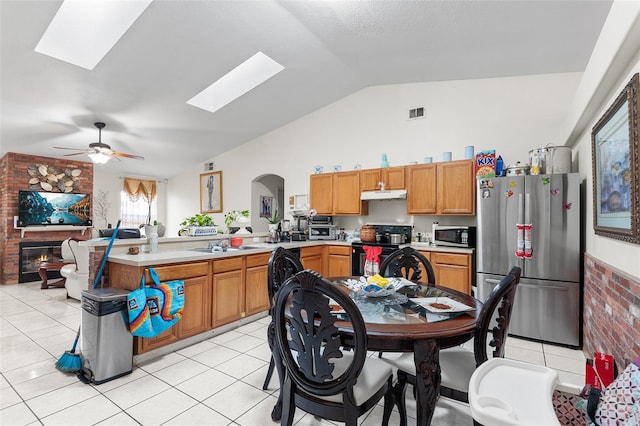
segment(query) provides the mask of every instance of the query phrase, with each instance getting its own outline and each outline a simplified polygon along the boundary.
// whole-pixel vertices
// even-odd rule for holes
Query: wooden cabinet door
[[[475,215],[475,187],[474,164],[473,160],[464,160],[460,161],[445,162],[437,164],[438,170],[437,183],[438,181],[438,203],[437,201],[438,210],[437,214]]]
[[[385,188],[391,190],[401,189],[405,189],[405,166],[401,167],[392,167],[380,169],[381,171],[381,179],[385,184]]]
[[[168,329],[164,332],[157,336],[152,338],[145,338],[139,337],[137,338],[138,346],[137,354],[139,354],[159,348],[175,342],[179,340],[179,323]]]
[[[302,247],[300,259],[302,264],[305,269],[310,269],[316,271],[322,275],[326,275],[323,269],[323,256],[324,252],[323,250],[324,246],[316,246],[312,247]]]
[[[235,270],[226,272],[216,273],[214,266],[213,289],[213,298],[212,302],[213,310],[213,328],[242,318],[244,310],[244,282],[242,270]]]
[[[355,215],[366,214],[369,212],[363,211],[363,205],[365,204],[360,198],[361,194],[360,185],[360,173],[357,171],[352,171],[348,172],[333,173],[333,214],[340,215]]]
[[[372,191],[380,189],[379,183],[381,180],[381,169],[366,169],[364,170],[360,170],[360,186],[361,191]]]
[[[471,273],[472,255],[468,254],[462,254],[439,252],[433,252],[431,255],[431,261],[436,277],[436,284],[457,290],[467,294],[471,294]]]
[[[407,214],[436,214],[437,210],[436,206],[437,200],[436,194],[437,182],[437,164],[424,164],[420,165],[410,166],[406,167],[407,175]]]
[[[318,215],[329,215],[333,214],[333,174],[327,173],[329,174],[315,174],[310,176],[310,208],[317,210]]]
[[[212,326],[211,322],[210,303],[206,302],[210,300],[210,287],[207,275],[201,277],[191,278],[184,280],[185,298],[185,305],[182,319],[178,322],[179,330],[179,338],[183,338],[195,335],[209,330]]]
[[[266,264],[265,265],[248,268],[246,270],[246,280],[245,309],[246,315],[251,315],[261,311],[265,311],[269,309],[268,284],[268,268]]]
[[[328,255],[327,276],[331,277],[346,276],[351,276],[351,247],[339,245],[328,246]]]
[[[427,282],[428,278],[427,272],[421,262],[420,265],[421,277],[421,281],[426,282]],[[419,251],[422,255],[426,257],[429,262],[431,263],[431,252],[429,251]],[[438,284],[437,277],[436,278],[436,284]],[[432,263],[432,268],[434,267]],[[435,269],[434,272],[435,274]]]

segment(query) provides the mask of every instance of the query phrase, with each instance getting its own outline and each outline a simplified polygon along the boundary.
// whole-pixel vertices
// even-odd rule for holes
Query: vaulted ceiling
[[[94,121],[107,123],[101,138],[115,150],[145,156],[145,161],[125,159],[98,166],[112,171],[152,177],[170,177],[209,158],[255,138],[363,88],[375,85],[584,71],[612,2],[607,0],[496,1],[452,0],[441,1],[379,0],[349,1],[202,1],[177,1],[155,0],[93,70],[84,69],[33,51],[62,1],[1,0],[0,5],[1,31],[1,119],[0,152],[18,152],[59,158],[73,152],[51,148],[57,146],[85,149],[99,138]],[[285,70],[216,112],[210,113],[185,103],[189,99],[260,50],[284,66]]]

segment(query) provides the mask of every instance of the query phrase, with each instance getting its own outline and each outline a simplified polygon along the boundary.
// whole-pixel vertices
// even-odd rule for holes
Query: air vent
[[[213,171],[214,169],[214,162],[207,162],[209,163],[204,163],[204,171]]]
[[[409,110],[409,119],[414,119],[423,118],[424,116],[425,108],[423,107],[417,107]]]

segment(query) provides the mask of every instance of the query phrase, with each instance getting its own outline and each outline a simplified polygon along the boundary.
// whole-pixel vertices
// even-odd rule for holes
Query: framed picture
[[[635,74],[631,80],[592,130],[593,191],[594,207],[594,230],[596,234],[633,243],[640,244],[639,144],[638,137],[638,112],[640,103],[638,99],[639,75]]]
[[[222,212],[223,208],[222,195],[222,171],[200,174],[200,197],[201,213],[217,213]]]
[[[269,196],[260,196],[260,217],[272,218],[272,211],[273,197]]]

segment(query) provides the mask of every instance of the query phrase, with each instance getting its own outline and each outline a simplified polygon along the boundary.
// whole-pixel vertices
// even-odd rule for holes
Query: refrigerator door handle
[[[543,285],[527,284],[518,284],[518,287],[524,287],[533,289],[544,290],[570,291],[567,287],[555,286]]]

